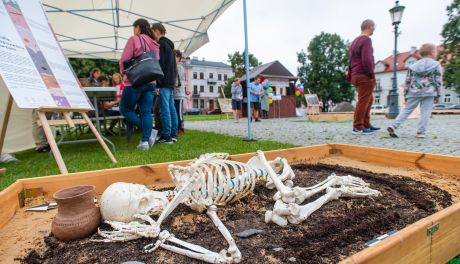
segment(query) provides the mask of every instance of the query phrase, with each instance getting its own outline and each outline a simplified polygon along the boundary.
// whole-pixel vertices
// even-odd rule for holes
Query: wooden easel
[[[69,108],[50,108],[42,107],[37,109],[37,113],[39,118],[40,124],[42,126],[54,157],[62,174],[68,174],[68,171],[58,147],[51,129],[51,126],[55,126],[68,125],[74,129],[75,124],[87,124],[113,163],[117,163],[117,161],[107,146],[103,139],[87,114],[90,109]],[[13,99],[10,93],[7,106],[0,136],[0,153],[3,148],[3,144],[5,139],[7,127],[11,111]],[[48,120],[45,113],[59,113],[63,114],[64,118],[63,120]],[[84,119],[73,119],[69,116],[71,112],[79,112]]]
[[[4,121],[3,119],[2,129],[0,135],[0,154],[2,153],[4,142],[6,135],[7,129],[7,125],[9,121],[11,111],[13,102],[13,99],[11,95],[9,94],[6,111],[5,112]],[[6,171],[6,169],[4,168],[0,168],[0,174],[4,174]]]
[[[229,120],[229,113],[232,114],[233,114],[232,106],[231,105],[232,99],[227,99],[225,95],[223,87],[222,86],[220,87],[223,97],[225,98],[218,98],[219,107],[220,107],[222,113],[225,113],[226,115],[227,120]]]
[[[316,94],[304,94],[305,99],[307,103],[307,112],[306,110],[307,115],[319,115],[320,113],[320,106],[319,99]]]
[[[37,109],[40,122],[41,126],[42,126],[49,144],[54,157],[60,170],[62,174],[68,174],[68,171],[64,162],[61,154],[59,150],[50,126],[55,126],[68,125],[72,128],[75,128],[75,124],[87,124],[113,163],[117,163],[115,158],[109,149],[101,136],[96,128],[91,121],[87,114],[90,109],[64,108],[43,108],[45,107]],[[48,120],[45,113],[62,113],[65,118],[62,120]],[[83,119],[72,119],[70,116],[70,112],[76,112],[80,113]]]

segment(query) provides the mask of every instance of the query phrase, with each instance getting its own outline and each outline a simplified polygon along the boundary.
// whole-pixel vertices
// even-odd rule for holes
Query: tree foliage
[[[240,53],[241,52],[237,51],[232,54],[228,54],[228,62],[230,63],[232,70],[234,74],[234,77],[230,78],[229,77],[223,86],[223,89],[226,97],[229,98],[231,97],[231,86],[235,79],[235,78],[239,78],[245,74],[246,73],[245,58],[245,53],[244,51]],[[262,64],[253,54],[249,54],[249,60],[250,68],[256,67]],[[221,90],[220,93],[222,93]]]
[[[78,58],[70,58],[70,63],[78,78],[84,78],[89,77],[89,73],[93,68],[97,68],[101,69],[102,75],[106,75],[107,77],[111,77],[115,73],[119,73],[119,68],[118,61],[113,61],[100,59]]]
[[[454,0],[452,4],[447,7],[448,22],[444,26],[442,33],[444,40],[444,50],[441,56],[443,62],[446,66],[444,76],[446,87],[452,88],[459,92],[460,92],[460,0]]]
[[[232,54],[228,54],[228,61],[231,65],[232,70],[235,76],[239,78],[239,77],[243,76],[246,72],[245,56],[245,52],[244,51],[240,53],[241,52],[237,51]],[[262,62],[259,62],[257,58],[252,54],[249,54],[249,62],[250,68],[252,68],[258,66],[262,64]]]
[[[336,103],[344,101],[352,101],[354,97],[354,91],[349,83],[345,79],[349,59],[348,48],[345,42],[338,34],[322,33],[316,36],[310,43],[305,53],[304,49],[297,53],[298,61],[301,65],[298,68],[298,75],[302,84],[304,85],[306,92],[316,93],[323,103],[323,109],[327,110],[329,101]]]

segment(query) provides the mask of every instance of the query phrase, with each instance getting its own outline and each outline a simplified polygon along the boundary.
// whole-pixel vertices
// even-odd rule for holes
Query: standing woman
[[[138,86],[132,86],[125,73],[123,62],[128,61],[143,54],[143,48],[144,46],[146,51],[154,51],[159,59],[159,44],[155,41],[149,25],[148,21],[144,19],[139,19],[134,22],[133,27],[134,36],[130,37],[127,42],[123,52],[119,63],[120,67],[120,71],[124,76],[124,87],[122,94],[120,105],[120,111],[127,121],[127,122],[140,128],[142,132],[141,143],[136,147],[141,150],[147,150],[155,144],[155,139],[152,135],[152,112],[154,93],[156,86],[155,81],[150,83]],[[134,110],[136,105],[138,105],[141,113],[139,118]]]
[[[264,119],[268,119],[269,107],[269,97],[268,88],[264,88],[264,92],[260,97],[261,106],[262,112],[262,118]]]
[[[232,107],[234,118],[236,121],[234,122],[238,122],[240,116],[243,94],[242,87],[240,83],[240,78],[236,78],[231,87],[232,101]]]

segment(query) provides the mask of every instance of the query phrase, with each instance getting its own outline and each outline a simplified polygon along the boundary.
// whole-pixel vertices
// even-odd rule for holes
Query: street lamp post
[[[399,113],[399,107],[397,75],[397,58],[398,54],[397,47],[397,40],[399,33],[399,25],[401,22],[402,17],[405,7],[400,5],[399,4],[399,0],[396,0],[394,7],[389,10],[394,28],[394,44],[393,67],[393,77],[392,88],[389,94],[389,111],[387,115],[388,118],[392,119],[396,118]]]

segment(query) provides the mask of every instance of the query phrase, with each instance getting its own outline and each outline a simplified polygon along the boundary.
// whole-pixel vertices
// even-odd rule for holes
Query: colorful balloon
[[[261,83],[263,87],[265,87],[266,83],[264,80],[262,83]]]
[[[295,94],[298,98],[300,95],[300,91],[296,91]]]
[[[268,90],[269,93],[272,93],[273,92],[273,88],[271,87],[269,87]]]
[[[272,105],[273,101],[270,97],[268,101],[270,105],[271,103]]]
[[[271,87],[271,83],[268,81],[267,80],[266,85],[267,89],[269,87]]]

